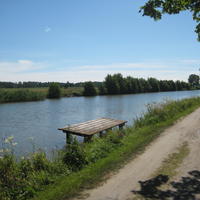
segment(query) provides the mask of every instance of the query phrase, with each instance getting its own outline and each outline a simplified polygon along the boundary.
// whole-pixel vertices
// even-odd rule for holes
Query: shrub
[[[87,163],[86,160],[85,152],[81,145],[74,139],[71,144],[68,144],[65,148],[63,157],[63,161],[72,171],[76,171],[81,169]]]
[[[34,170],[39,171],[43,170],[47,170],[47,172],[50,168],[50,162],[47,160],[46,155],[44,152],[36,152],[38,153],[34,153],[32,158],[33,166]]]
[[[57,83],[51,83],[49,87],[48,93],[48,97],[51,98],[60,98],[61,94],[61,92],[60,85]]]
[[[85,82],[84,87],[84,93],[83,91],[84,96],[93,96],[97,95],[97,92],[92,82]]]

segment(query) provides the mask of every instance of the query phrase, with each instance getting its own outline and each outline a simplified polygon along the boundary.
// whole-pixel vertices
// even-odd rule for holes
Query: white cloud
[[[199,64],[200,66],[200,59],[185,59],[180,61],[185,64],[192,64],[190,65]]]
[[[1,77],[1,80],[4,75],[7,76],[9,76],[9,74],[13,74],[22,72],[26,72],[32,70],[38,70],[48,66],[45,65],[47,64],[34,62],[30,60],[17,60],[19,61],[11,62],[0,62],[0,79]]]
[[[19,64],[30,65],[34,63],[30,60],[18,60],[18,61]]]
[[[145,63],[139,62],[137,63],[116,63],[104,65],[88,65],[80,66],[79,69],[82,70],[95,70],[97,71],[108,70],[112,71],[119,70],[123,69],[127,71],[140,70],[140,71],[142,70],[153,69],[151,70],[160,69],[169,69],[169,67],[171,68],[172,66],[162,64],[154,63]]]
[[[44,29],[45,32],[47,33],[51,31],[52,29],[48,26],[47,25]]]
[[[49,70],[49,64],[42,62],[34,62],[30,60],[19,60],[15,62],[0,62],[0,81],[53,81],[64,82],[68,81],[72,82],[87,81],[89,80],[94,81],[100,81],[104,80],[105,76],[108,74],[120,73],[124,76],[143,77],[143,78],[154,77],[158,79],[177,80],[183,80],[187,81],[189,75],[196,72],[194,68],[188,67],[187,66],[183,69],[181,65],[177,66],[171,64],[163,63],[151,63],[146,62],[140,63],[121,63],[102,65],[87,65],[75,67],[69,67],[56,68]],[[41,69],[45,69],[45,72],[41,70]]]

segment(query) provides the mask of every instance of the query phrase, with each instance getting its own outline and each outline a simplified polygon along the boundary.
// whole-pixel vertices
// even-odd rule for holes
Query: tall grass
[[[37,91],[33,91],[26,89],[16,89],[12,90],[4,89],[0,89],[0,103],[7,102],[14,102],[31,101],[35,101],[42,100],[46,98],[46,94],[42,92]]]
[[[36,101],[43,100],[47,98],[48,96],[48,88],[23,88],[1,89],[0,87],[0,103],[17,102]],[[83,94],[83,88],[79,87],[74,87],[72,88],[61,88],[61,96],[63,97],[78,96],[82,96]]]
[[[33,198],[35,200],[59,200],[68,198],[75,194],[85,187],[94,185],[97,181],[101,180],[104,174],[115,169],[132,157],[141,150],[142,150],[168,126],[175,122],[179,118],[188,114],[200,106],[200,98],[194,98],[178,101],[174,101],[163,104],[148,106],[148,112],[142,117],[136,120],[134,125],[125,129],[122,131],[118,130],[109,132],[104,138],[94,138],[92,143],[80,144],[75,141],[70,145],[58,152],[58,155],[52,160],[48,160],[44,152],[37,152],[30,156],[16,161],[15,156],[4,149],[2,152],[2,157],[0,160],[0,199],[5,200],[23,200]]]

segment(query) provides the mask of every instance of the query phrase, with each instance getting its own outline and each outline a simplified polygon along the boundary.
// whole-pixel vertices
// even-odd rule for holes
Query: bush
[[[84,96],[93,96],[97,95],[97,92],[92,82],[85,82],[84,87],[84,93],[83,91]]]
[[[86,159],[85,152],[81,145],[74,139],[71,144],[68,144],[65,149],[63,158],[63,162],[73,171],[76,171],[81,169],[86,163],[87,165]]]
[[[60,85],[57,83],[51,83],[49,87],[48,94],[48,98],[60,98],[61,94],[61,92]]]
[[[43,170],[47,170],[48,171],[50,167],[50,162],[47,160],[46,155],[44,152],[37,152],[39,153],[34,153],[32,158],[33,166],[34,170],[39,171]]]

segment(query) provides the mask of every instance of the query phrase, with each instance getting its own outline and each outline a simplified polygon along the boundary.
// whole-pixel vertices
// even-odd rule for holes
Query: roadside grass
[[[152,142],[155,138],[159,136],[162,131],[166,128],[171,125],[179,119],[187,115],[192,112],[200,106],[200,98],[194,98],[190,99],[186,99],[179,101],[173,101],[163,104],[156,106],[149,106],[148,112],[144,116],[139,119],[137,119],[135,123],[132,127],[128,127],[124,132],[125,135],[122,139],[122,145],[115,149],[111,152],[105,157],[96,161],[95,163],[91,163],[81,170],[73,173],[67,177],[62,177],[58,179],[56,183],[46,188],[46,190],[38,193],[34,200],[63,200],[78,194],[82,190],[85,188],[92,187],[100,181],[104,180],[104,177],[107,173],[112,172],[120,167],[125,162],[129,159],[134,157],[137,153],[144,150],[146,146]]]
[[[2,89],[1,87],[0,92],[0,103],[18,102],[33,101],[37,101],[46,99],[48,95],[48,88],[8,88]],[[61,88],[61,97],[80,96],[84,95],[83,94],[83,88],[81,87],[71,87],[67,88]]]

